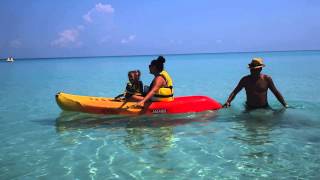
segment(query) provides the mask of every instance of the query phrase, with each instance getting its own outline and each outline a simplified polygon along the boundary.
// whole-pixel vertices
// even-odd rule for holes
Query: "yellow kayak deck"
[[[116,100],[113,98],[100,97],[88,96],[84,96],[69,94],[61,92],[56,94],[56,101],[60,108],[64,110],[70,111],[74,111],[90,113],[101,114],[139,114],[142,112],[142,108],[136,107],[133,106],[137,103],[133,102],[121,100]]]

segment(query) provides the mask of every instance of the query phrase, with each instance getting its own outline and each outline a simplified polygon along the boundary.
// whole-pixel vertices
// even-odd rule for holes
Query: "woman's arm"
[[[156,78],[154,84],[152,88],[143,99],[144,100],[142,100],[136,104],[138,105],[136,106],[141,106],[143,107],[146,101],[147,101],[152,98],[156,91],[158,91],[165,83],[165,81],[163,77],[159,76],[157,77]]]

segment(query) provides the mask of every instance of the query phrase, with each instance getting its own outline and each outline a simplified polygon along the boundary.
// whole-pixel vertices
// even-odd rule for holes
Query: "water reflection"
[[[84,113],[72,112],[63,111],[63,113],[62,111],[57,119],[56,117],[56,130],[58,133],[62,133],[66,131],[75,130],[95,128],[104,128],[109,127],[124,126],[125,123],[129,121],[129,119],[125,116],[107,116],[109,117],[98,115],[88,114]]]
[[[239,153],[238,154],[236,167],[245,174],[249,173],[260,174],[264,174],[267,176],[269,173],[265,166],[270,167],[276,164],[275,157],[274,155],[277,153],[277,149],[276,145],[279,137],[276,131],[284,118],[285,111],[282,109],[277,110],[271,109],[258,109],[248,111],[246,110],[242,111],[236,110],[237,112],[233,114],[232,119],[231,128],[231,133],[229,137],[233,142]]]
[[[65,112],[61,112],[55,123],[57,132],[61,132],[71,130],[85,129],[96,128],[107,128],[124,127],[129,128],[138,127],[153,127],[155,128],[173,126],[177,126],[193,122],[198,122],[209,121],[215,118],[218,112],[214,111],[208,111],[201,113],[194,113],[174,115],[163,115],[141,116],[126,116],[116,115],[110,116],[98,115],[82,113],[74,112],[67,112],[63,111]]]
[[[249,110],[251,111],[246,110],[234,117],[236,118],[235,124],[232,128],[237,133],[232,138],[238,141],[243,141],[241,142],[250,145],[263,145],[268,143],[272,143],[272,139],[269,134],[272,132],[273,128],[280,123],[283,118],[283,113],[286,111],[283,109],[275,110],[270,108],[268,109],[263,109]]]
[[[87,133],[91,133],[93,129],[102,129],[108,131],[118,130],[118,134],[122,134],[123,129],[127,135],[122,136],[124,145],[131,150],[135,152],[140,152],[147,149],[157,149],[157,155],[167,152],[174,144],[175,139],[174,136],[174,128],[188,123],[205,122],[213,120],[216,116],[216,111],[209,111],[201,113],[184,114],[178,115],[164,115],[142,116],[106,116],[68,112],[62,112],[56,120],[56,131],[60,133],[78,131],[87,132],[86,129],[91,131]]]
[[[137,152],[141,152],[142,150],[149,149],[157,149],[160,153],[164,153],[168,151],[174,144],[174,129],[171,125],[167,127],[153,128],[139,128],[135,127],[131,128],[130,127],[126,128],[127,136],[125,136],[124,141],[125,145],[130,149]]]

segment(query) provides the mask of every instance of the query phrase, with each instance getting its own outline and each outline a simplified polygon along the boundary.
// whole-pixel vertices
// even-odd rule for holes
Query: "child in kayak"
[[[133,71],[129,71],[128,74],[128,80],[129,80],[126,86],[126,88],[124,93],[119,95],[114,98],[117,100],[121,100],[121,97],[124,97],[125,100],[134,99],[135,99],[136,96],[142,96],[143,94],[143,84],[141,80],[140,82],[140,76],[141,74],[139,70],[135,70]]]

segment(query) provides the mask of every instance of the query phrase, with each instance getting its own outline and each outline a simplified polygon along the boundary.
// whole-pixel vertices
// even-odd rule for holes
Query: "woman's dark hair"
[[[166,61],[164,57],[163,56],[159,56],[158,58],[151,61],[151,65],[157,66],[156,67],[160,72],[163,71],[165,61]]]

